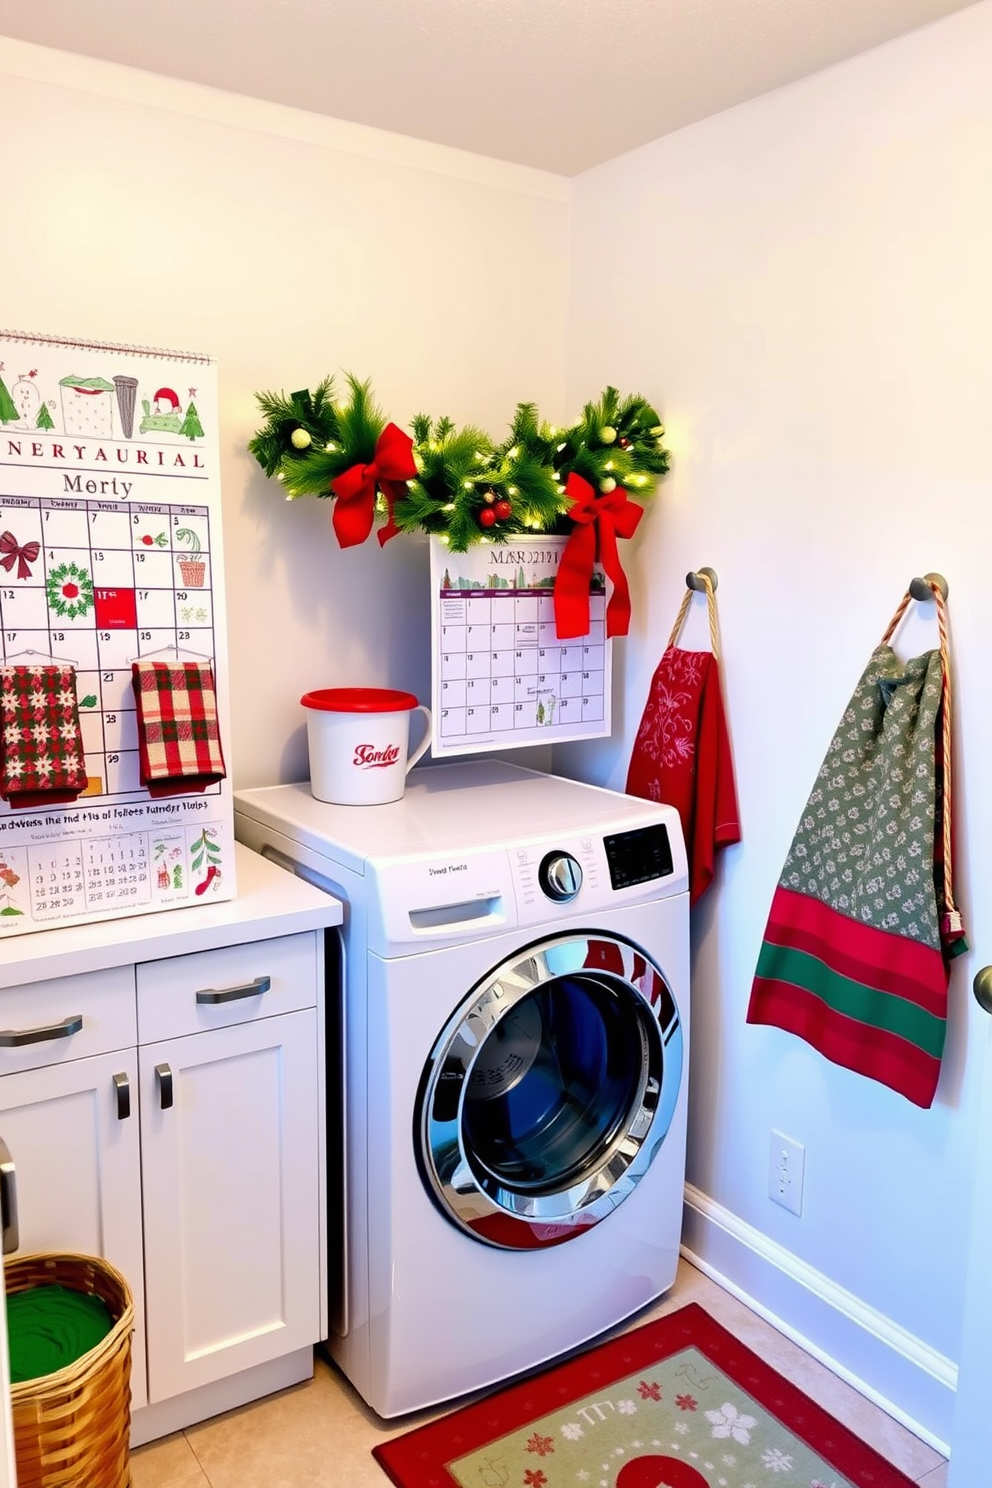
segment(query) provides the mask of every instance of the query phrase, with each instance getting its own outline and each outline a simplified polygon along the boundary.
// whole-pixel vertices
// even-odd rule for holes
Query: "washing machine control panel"
[[[634,830],[608,835],[603,840],[612,887],[617,890],[672,875],[673,869],[673,857],[667,828],[662,822]]]
[[[577,896],[581,888],[583,880],[582,868],[574,856],[568,852],[557,850],[547,853],[540,865],[538,878],[540,886],[544,894],[554,902],[560,903],[569,902]]]

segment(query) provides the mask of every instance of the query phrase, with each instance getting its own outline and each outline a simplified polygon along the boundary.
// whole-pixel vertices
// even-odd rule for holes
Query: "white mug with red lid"
[[[385,804],[399,799],[404,795],[406,774],[426,751],[432,736],[432,715],[411,692],[382,688],[350,687],[321,689],[306,693],[300,700],[306,711],[312,795],[318,800],[334,804],[353,805]],[[409,753],[409,726],[412,711],[423,715],[426,731],[413,752]]]

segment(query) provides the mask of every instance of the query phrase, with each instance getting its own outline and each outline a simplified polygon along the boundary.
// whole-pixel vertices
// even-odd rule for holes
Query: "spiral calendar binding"
[[[82,340],[36,333],[27,333],[9,330],[0,330],[0,339],[25,344],[56,346],[86,351],[105,352],[135,356],[155,357],[210,366],[214,360],[210,355],[185,352],[169,349],[100,341]]]

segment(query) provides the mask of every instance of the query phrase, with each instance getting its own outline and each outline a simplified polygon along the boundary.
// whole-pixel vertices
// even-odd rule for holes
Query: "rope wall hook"
[[[686,576],[686,590],[668,642],[669,647],[674,647],[689,609],[694,591],[705,594],[706,598],[712,651],[715,659],[719,659],[719,650],[715,601],[714,597],[718,582],[717,573],[711,568],[706,567],[696,571],[690,571]]]
[[[947,600],[949,589],[947,581],[940,573],[929,573],[922,577],[914,577],[909,583],[909,594],[918,601],[928,601],[934,598],[932,585],[936,585],[943,599]]]

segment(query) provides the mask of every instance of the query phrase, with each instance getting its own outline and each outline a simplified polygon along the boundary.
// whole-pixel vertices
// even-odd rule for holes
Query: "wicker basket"
[[[131,1339],[134,1323],[132,1294],[124,1276],[103,1259],[65,1252],[9,1257],[5,1263],[6,1291],[11,1294],[39,1285],[56,1285],[101,1297],[115,1322],[107,1336],[79,1359],[59,1371],[11,1386],[18,1488],[130,1488],[129,1459]]]

